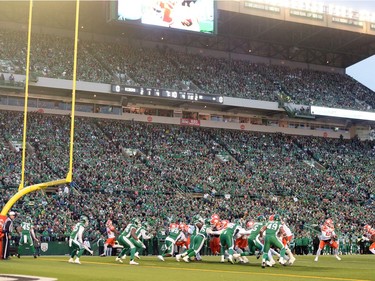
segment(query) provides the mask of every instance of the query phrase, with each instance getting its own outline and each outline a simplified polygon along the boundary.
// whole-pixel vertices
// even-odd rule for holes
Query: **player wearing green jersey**
[[[130,248],[130,260],[129,264],[132,265],[138,265],[138,263],[134,261],[134,259],[137,247],[142,248],[146,248],[144,244],[140,240],[137,236],[136,233],[137,228],[140,227],[141,223],[139,219],[137,218],[133,218],[130,223],[126,226],[125,230],[119,235],[118,240],[119,244],[123,246],[124,248],[115,260],[123,264],[122,259],[125,255],[125,254]]]
[[[235,245],[234,240],[237,235],[240,231],[241,230],[243,230],[240,224],[239,220],[238,223],[231,223],[229,222],[225,223],[221,229],[217,231],[213,231],[209,230],[209,234],[214,235],[219,235],[221,249],[220,247],[221,261],[222,262],[226,261],[225,260],[226,249],[228,252],[228,261],[233,264],[234,262],[233,255],[237,253],[234,250]],[[237,255],[238,259],[241,255]]]
[[[85,246],[83,242],[83,234],[85,230],[89,223],[88,217],[84,216],[80,216],[80,222],[77,223],[74,227],[70,235],[69,242],[70,252],[70,256],[69,263],[73,263],[80,264],[80,258],[85,250],[86,250],[92,255],[93,255],[93,251]],[[75,261],[74,257],[76,257]]]
[[[234,239],[241,229],[242,229],[239,223],[229,223],[227,227],[221,232],[220,237],[220,242],[221,248],[220,252],[221,256],[221,262],[224,262],[225,251],[227,248],[228,252],[228,261],[233,264],[234,262],[233,258],[234,250],[235,242],[234,244]]]
[[[140,227],[137,228],[136,233],[137,238],[138,236],[139,242],[136,241],[132,238],[130,238],[130,239],[136,247],[136,252],[134,255],[137,259],[141,259],[139,255],[139,251],[142,249],[144,249],[144,242],[140,243],[141,241],[141,239],[146,240],[150,239],[154,236],[151,234],[147,234],[149,226],[147,222],[143,222]],[[125,253],[122,257],[121,255],[121,259],[124,260],[126,259],[126,255]],[[131,252],[130,251],[130,248],[127,248],[127,253]],[[121,261],[117,260],[118,261],[121,263],[123,263]]]
[[[196,257],[199,253],[208,237],[208,229],[210,229],[210,220],[208,219],[203,219],[203,218],[199,216],[200,217],[196,217],[194,223],[198,231],[198,235],[195,235],[193,243],[193,247],[188,249],[187,251],[180,255],[176,255],[176,259],[178,262],[182,258],[185,262],[189,262],[191,257]]]
[[[234,254],[234,258],[238,258],[238,256],[246,256],[255,255],[257,250],[258,252],[257,257],[258,259],[263,251],[264,246],[262,242],[260,240],[260,231],[265,224],[265,217],[263,216],[258,216],[256,223],[254,220],[249,220],[246,225],[247,230],[242,231],[241,229],[240,234],[244,235],[248,235],[248,252],[244,252],[239,255],[240,254]]]
[[[158,259],[162,261],[164,261],[165,256],[166,257],[172,257],[174,252],[176,242],[180,240],[180,239],[184,237],[184,235],[180,228],[178,224],[172,223],[169,228],[169,233],[166,239],[165,238],[165,243],[162,248],[164,250],[162,254],[158,255]]]
[[[260,240],[260,232],[261,228],[265,225],[265,219],[263,216],[259,216],[261,217],[258,217],[257,222],[253,222],[249,223],[250,233],[248,239],[249,253],[250,255],[254,255],[257,249],[259,253],[263,252],[264,245],[263,244]]]
[[[20,239],[19,244],[17,257],[20,258],[24,249],[26,246],[30,247],[34,258],[37,258],[33,241],[39,242],[35,234],[34,229],[33,223],[31,217],[27,216],[25,221],[22,222],[21,225],[22,230]]]
[[[197,226],[203,218],[199,215],[195,215],[192,219],[193,225],[189,225],[188,227],[189,227],[188,233],[190,233],[190,241],[188,249],[183,252],[184,255],[188,250],[189,249],[193,249],[194,247],[194,239],[197,234],[198,236],[199,230],[199,229]],[[176,255],[176,260],[179,261],[180,261],[181,255],[179,254],[180,255]],[[195,256],[197,260],[201,260],[199,253]]]
[[[143,222],[140,227],[138,227],[136,231],[136,235],[140,241],[144,240],[148,240],[152,238],[153,236],[152,234],[148,234],[149,225],[147,222]],[[135,243],[137,250],[135,254],[135,257],[139,259],[140,259],[139,255],[139,251],[144,248],[143,247],[144,243],[142,241],[142,246],[140,243],[136,243],[135,241]]]
[[[260,232],[260,236],[264,236],[264,249],[262,261],[262,268],[265,268],[266,264],[266,261],[270,261],[269,255],[268,253],[272,245],[280,249],[280,256],[279,263],[283,265],[286,263],[285,256],[285,249],[283,244],[280,238],[279,239],[279,234],[282,234],[284,232],[280,216],[276,213],[273,217],[273,221],[268,221],[266,225],[261,228]]]

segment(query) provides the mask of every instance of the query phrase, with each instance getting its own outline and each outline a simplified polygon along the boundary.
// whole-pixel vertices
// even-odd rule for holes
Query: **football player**
[[[219,234],[212,234],[211,237],[209,244],[209,246],[213,255],[216,255],[220,253],[220,243]],[[210,220],[211,227],[213,231],[218,231],[220,227],[221,223],[220,224],[220,219],[218,215],[215,215],[211,216],[211,222]]]
[[[36,255],[34,244],[33,241],[39,242],[35,234],[34,227],[31,217],[27,216],[25,221],[22,222],[21,225],[22,230],[20,239],[17,257],[20,258],[21,255],[24,247],[26,246],[30,247],[34,257],[34,258],[38,257]]]
[[[83,233],[86,227],[88,226],[89,222],[88,217],[84,216],[80,216],[80,222],[77,223],[74,227],[70,235],[69,242],[69,246],[71,251],[70,256],[69,263],[73,263],[80,264],[80,258],[84,251],[87,250],[92,256],[93,252],[93,251],[85,246],[83,242]],[[74,257],[76,257],[75,261]]]
[[[181,231],[181,238],[177,241],[176,242],[176,246],[181,248],[180,249],[179,252],[185,252],[189,247],[190,242],[189,235],[188,230],[189,232],[189,226],[182,222],[182,223],[179,224],[179,228]]]
[[[175,246],[177,241],[181,239],[183,235],[181,228],[183,227],[182,223],[180,228],[179,225],[175,223],[171,223],[169,227],[169,234],[165,240],[165,243],[162,248],[164,250],[162,254],[157,256],[159,260],[164,261],[165,261],[164,258],[167,257],[172,257],[174,252]]]
[[[265,263],[268,261],[270,262],[269,251],[272,245],[280,249],[280,256],[279,263],[283,265],[286,263],[285,256],[285,248],[281,241],[278,237],[286,232],[284,232],[280,216],[277,214],[275,214],[272,219],[268,221],[266,225],[264,225],[260,231],[260,236],[264,236],[264,246],[262,262],[262,268],[266,268],[264,267],[269,264]]]
[[[113,248],[115,244],[115,235],[117,232],[112,222],[112,220],[108,219],[106,223],[106,232],[108,237],[105,243],[104,244],[104,250],[103,254],[100,255],[102,256],[106,256],[109,244],[112,248]],[[112,254],[107,254],[109,255],[111,255]]]
[[[210,227],[210,219],[203,219],[203,218],[199,216],[200,217],[196,217],[194,223],[198,231],[198,235],[195,235],[193,243],[193,247],[188,250],[182,254],[180,255],[176,255],[176,259],[178,262],[182,258],[185,262],[189,262],[191,258],[195,256],[196,257],[199,253],[204,244],[205,241],[208,237],[208,233],[207,231]]]
[[[115,260],[123,264],[122,259],[124,259],[125,254],[130,248],[130,260],[129,264],[132,265],[138,265],[138,263],[134,261],[134,259],[137,247],[141,248],[141,247],[145,249],[146,248],[142,241],[137,237],[136,232],[137,228],[141,226],[141,221],[137,218],[133,218],[130,222],[126,227],[123,232],[119,235],[118,240],[119,244],[123,246],[124,248],[116,258]]]
[[[321,233],[319,247],[316,254],[314,261],[317,262],[323,248],[327,245],[331,248],[333,248],[335,258],[340,261],[341,259],[338,255],[338,247],[337,236],[334,230],[334,226],[333,222],[331,218],[327,218],[321,228]]]
[[[372,243],[369,248],[369,251],[374,254],[375,254],[375,230],[373,227],[372,229],[370,225],[365,225],[364,228],[365,233],[364,236]]]
[[[292,266],[295,261],[296,260],[289,247],[290,241],[292,240],[293,236],[293,234],[290,229],[286,224],[284,220],[282,221],[282,225],[284,232],[284,233],[282,237],[282,242],[286,250],[286,254],[288,255],[288,264]]]
[[[220,234],[220,242],[221,248],[220,252],[221,256],[221,262],[225,262],[225,252],[227,248],[228,250],[228,261],[233,264],[234,262],[233,256],[234,252],[234,245],[235,247],[234,240],[235,238],[242,228],[239,223],[227,223],[223,221],[223,225],[221,230],[216,232],[212,231],[211,232],[210,234]]]
[[[239,255],[244,256],[255,255],[256,251],[258,251],[257,258],[257,260],[260,256],[263,250],[264,245],[263,244],[260,240],[260,231],[265,224],[265,217],[261,215],[257,217],[256,221],[252,220],[249,220],[246,224],[246,230],[242,230],[240,233],[248,236],[248,252],[245,252]],[[239,254],[235,254],[234,257],[237,258]]]

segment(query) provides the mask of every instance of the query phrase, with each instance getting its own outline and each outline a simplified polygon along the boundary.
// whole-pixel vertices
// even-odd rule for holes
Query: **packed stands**
[[[278,101],[280,94],[287,95],[292,103],[306,105],[314,105],[370,111],[374,108],[374,93],[347,75],[332,73],[275,65],[271,65],[230,59],[226,57],[218,58],[177,51],[166,46],[158,46],[154,47],[142,46],[139,42],[129,43],[120,43],[96,42],[80,40],[78,54],[78,80],[101,83],[121,82],[125,84],[164,88],[178,90],[193,90],[239,98],[272,101]],[[31,70],[35,75],[60,79],[72,79],[73,59],[73,40],[69,38],[33,33],[32,40],[34,44],[31,50]],[[26,33],[22,31],[14,31],[0,29],[0,43],[2,47],[0,51],[1,72],[25,73]]]
[[[356,139],[351,140],[302,137],[218,129],[207,129],[181,126],[141,123],[129,121],[76,118],[76,129],[73,180],[74,184],[70,186],[70,196],[60,192],[47,195],[41,192],[31,194],[26,196],[13,207],[21,213],[31,210],[38,210],[37,220],[40,234],[45,233],[46,239],[63,240],[73,220],[85,212],[91,220],[90,237],[96,238],[102,230],[107,217],[111,217],[121,229],[129,217],[140,216],[152,222],[156,229],[164,228],[172,220],[188,221],[196,212],[208,217],[213,211],[230,219],[244,216],[253,217],[260,213],[271,214],[278,210],[297,231],[303,231],[304,225],[319,224],[328,215],[340,223],[339,232],[357,235],[363,222],[373,223],[374,194],[373,189],[374,175],[373,170],[375,149],[374,142],[360,142]],[[66,177],[67,169],[70,117],[30,112],[28,120],[28,139],[29,151],[26,163],[25,185]],[[17,112],[1,111],[0,115],[3,152],[1,158],[0,204],[4,205],[15,192],[20,180],[20,153],[11,148],[10,141],[21,138],[23,115]],[[135,153],[127,154],[127,149]]]

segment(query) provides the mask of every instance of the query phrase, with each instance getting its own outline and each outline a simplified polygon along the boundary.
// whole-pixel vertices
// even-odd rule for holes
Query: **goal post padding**
[[[3,227],[4,224],[7,218],[8,217],[0,214],[0,259],[4,258],[3,257],[3,249],[2,245],[3,239],[4,234],[2,233]]]

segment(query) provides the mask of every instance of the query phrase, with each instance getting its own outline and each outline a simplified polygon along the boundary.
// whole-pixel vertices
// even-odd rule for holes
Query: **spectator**
[[[10,74],[9,79],[10,84],[13,85],[15,84],[15,79],[13,74]]]

